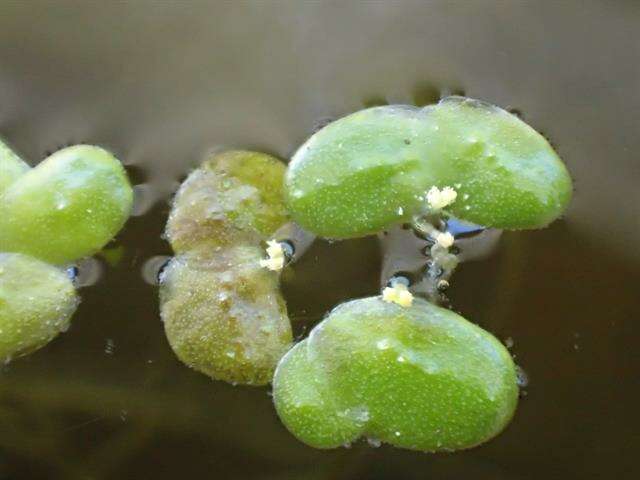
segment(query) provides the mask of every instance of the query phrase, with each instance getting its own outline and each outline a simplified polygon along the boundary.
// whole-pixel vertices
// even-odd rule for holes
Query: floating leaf
[[[334,448],[354,441],[361,437],[413,450],[438,451],[464,449],[483,443],[498,434],[511,419],[517,404],[518,392],[515,367],[508,352],[496,338],[453,312],[416,298],[411,307],[402,307],[373,297],[348,302],[339,306],[302,341],[285,355],[278,366],[274,379],[274,402],[280,418],[290,431],[303,442],[318,448]]]
[[[180,360],[189,366],[216,379],[236,383],[262,385],[271,381],[274,369],[278,361],[291,345],[292,333],[284,301],[280,293],[277,274],[260,267],[259,262],[264,252],[257,246],[239,245],[201,251],[195,250],[183,253],[172,259],[163,272],[161,278],[161,313],[169,343]]]
[[[427,194],[432,187],[456,189],[457,200],[447,209],[458,218],[488,227],[515,229],[543,227],[562,214],[570,200],[572,189],[571,180],[562,162],[545,139],[517,117],[493,105],[461,97],[448,97],[436,105],[420,108],[408,106],[381,106],[360,111],[332,123],[313,135],[294,155],[287,172],[285,190],[290,213],[301,226],[319,235],[330,238],[349,238],[375,233],[428,210]]]
[[[206,243],[213,246],[235,243],[241,241],[258,242],[265,239],[288,220],[283,198],[284,163],[275,158],[263,153],[243,151],[231,151],[219,154],[204,162],[201,167],[193,171],[183,183],[176,195],[171,213],[167,225],[167,235],[175,252],[180,252]]]
[[[132,205],[133,193],[124,169],[119,161],[110,153],[100,147],[85,145],[76,145],[56,152],[34,168],[24,173],[9,185],[0,198],[0,250],[27,254],[55,264],[62,264],[97,252],[121,229],[129,215]]]
[[[187,365],[214,378],[232,383],[259,385],[270,382],[277,362],[291,345],[292,335],[285,304],[280,292],[278,275],[260,266],[266,254],[262,242],[287,221],[282,189],[285,167],[278,159],[262,153],[243,151],[231,151],[216,155],[190,174],[177,193],[167,225],[167,235],[177,255],[167,266],[162,274],[160,294],[162,315],[168,340],[177,356]]]
[[[77,306],[78,300],[72,283],[65,272],[32,257],[15,253],[0,253],[0,361],[6,361],[32,352],[45,345],[61,332],[66,331],[71,317]]]

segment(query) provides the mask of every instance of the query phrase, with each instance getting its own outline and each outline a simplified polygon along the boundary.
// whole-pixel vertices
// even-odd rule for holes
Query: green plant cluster
[[[442,283],[457,265],[453,234],[430,223],[430,219],[456,219],[498,229],[543,228],[562,214],[571,199],[572,184],[566,169],[546,139],[518,118],[493,105],[463,97],[450,97],[428,107],[386,106],[363,110],[333,122],[312,135],[296,152],[287,168],[268,155],[252,152],[228,152],[215,156],[189,175],[177,194],[167,226],[168,237],[177,255],[161,275],[161,308],[167,336],[178,357],[188,365],[216,379],[254,385],[272,382],[275,407],[285,426],[301,441],[318,448],[335,448],[365,437],[372,444],[386,443],[419,451],[449,451],[473,447],[499,434],[513,417],[518,401],[517,369],[508,351],[493,335],[449,310],[412,296],[411,285],[390,284],[379,296],[353,300],[337,306],[307,336],[291,348],[291,329],[275,272],[292,259],[279,253],[277,242],[271,240],[265,254],[264,244],[290,218],[311,234],[328,239],[346,239],[379,233],[399,224],[409,224],[431,239],[429,274]]]
[[[405,223],[430,243],[424,256],[428,266],[421,281],[431,293],[445,285],[460,260],[447,222],[454,220],[499,229],[542,228],[562,215],[572,196],[572,181],[564,165],[545,138],[515,116],[493,105],[462,97],[450,97],[424,108],[395,105],[365,109],[333,122],[315,133],[297,150],[288,166],[268,154],[248,151],[230,151],[211,156],[189,175],[175,195],[165,232],[175,254],[160,274],[160,310],[167,338],[175,354],[184,364],[215,379],[235,384],[260,385],[272,383],[275,408],[284,425],[300,440],[316,448],[334,448],[364,438],[374,445],[384,443],[419,451],[452,451],[476,446],[500,434],[514,415],[518,401],[517,369],[509,352],[493,335],[453,312],[419,297],[417,287],[395,278],[379,295],[351,300],[335,307],[302,341],[294,344],[286,303],[280,289],[280,273],[304,252],[297,240],[282,238],[286,231],[333,240],[375,235]],[[131,211],[133,192],[123,166],[110,152],[96,146],[78,145],[59,150],[32,169],[0,141],[0,360],[5,362],[38,349],[67,328],[80,299],[65,269],[71,262],[99,251],[123,226]]]
[[[0,141],[0,361],[8,362],[12,359],[29,353],[45,345],[59,333],[66,330],[79,301],[72,281],[63,268],[71,262],[97,252],[119,231],[129,216],[133,199],[133,191],[121,163],[109,152],[96,146],[78,145],[65,148],[53,154],[32,169],[5,144]]]
[[[270,382],[278,361],[292,344],[292,331],[284,300],[280,292],[278,275],[261,267],[260,261],[264,254],[262,245],[277,229],[288,221],[283,199],[284,164],[276,158],[260,153],[244,151],[229,151],[212,157],[191,173],[177,192],[167,225],[166,233],[176,255],[162,271],[160,293],[162,318],[169,343],[176,354],[185,364],[216,379],[251,385],[263,385]]]

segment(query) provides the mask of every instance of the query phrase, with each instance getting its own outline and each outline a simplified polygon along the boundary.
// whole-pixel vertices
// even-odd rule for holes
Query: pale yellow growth
[[[457,197],[457,193],[455,189],[451,187],[447,186],[440,190],[437,186],[433,186],[427,193],[427,201],[432,210],[439,210],[445,207],[454,203]]]
[[[453,244],[455,239],[453,235],[449,232],[445,232],[433,231],[432,235],[438,245],[446,249],[450,248]]]
[[[267,242],[268,246],[266,250],[268,257],[260,260],[260,266],[269,270],[278,272],[282,270],[284,266],[285,262],[285,257],[284,250],[279,242],[275,240],[270,240]]]
[[[392,286],[385,288],[382,293],[382,298],[384,302],[391,303],[395,303],[403,307],[409,307],[412,305],[414,297],[404,284],[400,283],[397,283]]]

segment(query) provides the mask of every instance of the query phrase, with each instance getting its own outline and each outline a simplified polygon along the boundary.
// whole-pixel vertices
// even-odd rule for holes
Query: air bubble
[[[485,231],[485,227],[468,222],[453,218],[449,218],[446,223],[446,231],[452,234],[456,239],[461,238],[466,238],[478,235]]]
[[[522,367],[518,366],[516,366],[516,380],[519,388],[526,388],[529,384],[529,379],[528,375]]]
[[[283,251],[286,261],[286,263],[289,263],[294,256],[295,254],[295,248],[293,242],[289,240],[280,240],[279,243]]]
[[[158,285],[160,282],[160,278],[163,270],[168,263],[171,259],[171,256],[161,255],[152,257],[146,261],[142,267],[142,276],[146,283],[153,285]]]
[[[402,272],[395,275],[387,281],[387,286],[392,288],[396,285],[400,284],[406,287],[410,287],[412,284],[411,274]]]
[[[273,238],[277,240],[283,247],[287,264],[295,262],[304,254],[313,243],[316,237],[312,234],[303,229],[294,222],[289,222],[281,227],[274,233]]]
[[[68,277],[71,281],[75,283],[75,281],[79,273],[79,270],[77,266],[73,265],[74,266],[71,266],[66,269],[66,273]]]
[[[115,344],[113,340],[114,339],[108,338],[105,343],[105,345],[104,352],[108,355],[113,355],[115,350]]]
[[[77,272],[76,276],[74,280],[74,284],[77,288],[95,285],[101,278],[104,268],[101,262],[93,257],[82,260],[76,268]]]
[[[131,214],[133,216],[141,216],[148,212],[153,206],[156,200],[156,197],[150,184],[144,183],[133,186],[134,199]]]

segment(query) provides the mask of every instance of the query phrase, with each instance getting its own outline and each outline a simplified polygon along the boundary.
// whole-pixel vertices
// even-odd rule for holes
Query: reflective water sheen
[[[61,146],[84,141],[109,147],[125,162],[136,188],[136,215],[102,254],[79,268],[82,302],[69,330],[36,354],[3,367],[0,377],[0,479],[43,479],[204,478],[274,480],[490,479],[638,479],[640,383],[638,288],[640,280],[640,189],[638,115],[640,101],[640,3],[632,1],[505,2],[501,1],[295,2],[93,2],[5,1],[0,8],[0,134],[33,164]],[[319,124],[366,106],[388,103],[431,103],[444,93],[463,93],[515,110],[552,140],[574,176],[577,193],[565,219],[542,231],[503,234],[489,255],[459,266],[446,293],[455,309],[507,342],[529,381],[516,416],[507,431],[481,448],[449,455],[426,455],[363,443],[335,451],[314,451],[295,440],[276,419],[268,389],[231,387],[185,368],[169,349],[158,314],[156,275],[170,249],[162,237],[171,192],[206,153],[232,147],[262,150],[286,159]],[[377,238],[344,242],[315,242],[285,277],[284,290],[298,337],[305,333],[336,303],[378,291],[383,271]]]

